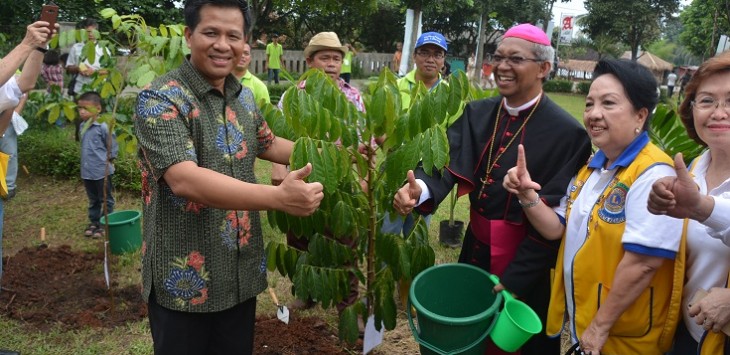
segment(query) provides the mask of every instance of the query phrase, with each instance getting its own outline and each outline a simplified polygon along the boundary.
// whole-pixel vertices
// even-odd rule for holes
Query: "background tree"
[[[685,8],[679,16],[682,26],[679,37],[679,41],[693,54],[704,59],[714,55],[720,34],[726,34],[730,33],[730,21],[728,18],[728,1],[724,0],[694,0],[691,4]]]
[[[672,16],[679,8],[679,0],[585,0],[584,5],[588,11],[588,15],[581,19],[581,24],[590,37],[594,39],[601,35],[607,35],[616,39],[630,47],[632,60],[636,61],[639,47],[651,42],[659,37],[660,31],[660,25],[663,20]]]
[[[368,17],[363,20],[364,22],[360,29],[359,41],[367,48],[377,52],[394,52],[396,43],[403,42],[405,21],[405,8],[397,1],[384,0],[380,2],[377,10],[371,13]]]
[[[148,25],[155,26],[165,23],[177,23],[182,22],[182,11],[175,6],[176,0],[102,0],[90,1],[68,0],[54,0],[59,7],[59,21],[77,22],[85,18],[96,18],[100,23],[100,31],[107,31],[111,29],[108,23],[100,20],[99,12],[105,8],[125,9],[128,14],[140,15],[145,18]],[[3,16],[3,20],[0,24],[0,33],[8,39],[0,45],[0,55],[6,53],[9,48],[5,47],[20,42],[28,24],[32,23],[39,17],[41,7],[49,0],[29,0],[25,1],[5,0],[0,0],[0,6]]]

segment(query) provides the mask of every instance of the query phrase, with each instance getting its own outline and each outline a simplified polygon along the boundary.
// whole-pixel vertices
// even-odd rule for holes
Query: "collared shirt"
[[[7,109],[11,109],[16,107],[19,103],[19,101],[23,94],[18,85],[15,76],[12,76],[6,83],[0,86],[0,113]]]
[[[266,102],[270,102],[270,97],[267,86],[260,79],[254,75],[248,70],[245,75],[240,79],[242,85],[249,88],[253,93],[257,105],[260,105],[262,101]]]
[[[189,60],[185,60],[178,69],[173,70],[154,81],[150,88],[140,92],[136,108],[135,133],[139,141],[139,155],[141,162],[144,232],[142,275],[143,281],[143,295],[147,300],[153,287],[157,303],[169,309],[191,312],[216,312],[230,308],[255,296],[266,288],[266,263],[259,211],[238,211],[212,208],[175,195],[162,177],[171,165],[186,161],[248,183],[256,183],[253,166],[256,156],[266,151],[275,138],[250,96],[240,100],[241,85],[232,74],[225,79],[223,93],[211,86]]]
[[[42,64],[41,75],[48,85],[48,91],[50,91],[51,85],[56,85],[63,88],[64,84],[64,71],[63,67],[59,64],[54,65],[50,65]]]
[[[348,51],[344,56],[341,68],[341,74],[347,74],[352,72],[352,61],[353,55],[352,51]]]
[[[109,165],[108,175],[112,175],[115,170],[114,165],[107,158],[108,146],[107,142],[108,136],[108,126],[104,123],[92,122],[88,128],[81,133],[81,178],[85,180],[100,180],[104,178],[106,170],[107,162]],[[118,152],[118,145],[115,135],[112,133],[111,142],[111,152],[110,159],[116,159]],[[86,124],[82,122],[82,127]]]
[[[403,111],[409,110],[410,105],[411,91],[417,83],[415,76],[417,68],[412,70],[403,77],[397,80],[397,84],[401,97],[402,107]],[[439,72],[439,80],[428,90],[432,90],[442,83],[441,75]]]
[[[71,48],[67,59],[66,66],[78,66],[81,71],[82,64],[87,67],[94,69],[95,71],[101,69],[100,59],[105,53],[104,49],[97,44],[95,46],[95,59],[93,63],[87,59],[81,60],[83,49],[85,45],[84,43],[76,43]],[[74,91],[79,94],[85,84],[90,84],[93,80],[93,76],[85,76],[78,73],[75,84]],[[108,51],[106,55],[110,55]]]
[[[281,69],[281,57],[283,54],[283,48],[281,44],[271,42],[266,47],[266,52],[268,60],[268,69]]]
[[[621,240],[624,250],[646,255],[673,259],[678,251],[681,234],[681,221],[662,215],[651,214],[646,207],[648,198],[653,182],[664,176],[676,176],[673,167],[663,164],[657,164],[647,169],[631,185],[625,197],[625,228]],[[586,241],[589,219],[598,199],[621,167],[627,167],[632,163],[639,153],[649,142],[648,134],[644,132],[633,141],[607,169],[603,168],[608,159],[600,149],[587,166],[593,170],[573,203],[565,232],[563,270],[568,314],[573,315],[575,305],[570,297],[573,293],[573,281],[573,260]],[[575,177],[568,186],[565,196],[553,210],[565,221],[568,198],[575,183]],[[571,321],[571,332],[576,335],[575,323]]]
[[[714,287],[725,288],[730,264],[730,179],[726,180],[709,192],[706,181],[706,174],[711,160],[710,151],[707,150],[695,160],[690,168],[695,182],[698,186],[700,195],[710,195],[715,201],[714,209],[709,217],[703,223],[690,219],[687,228],[687,244],[685,284],[683,289],[682,310],[684,322],[695,341],[699,341],[704,331],[703,327],[695,323],[694,318],[689,315],[689,302],[700,287],[708,291]]]

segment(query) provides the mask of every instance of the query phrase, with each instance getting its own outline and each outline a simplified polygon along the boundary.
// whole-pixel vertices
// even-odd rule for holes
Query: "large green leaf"
[[[411,262],[410,267],[411,278],[415,278],[419,273],[429,267],[433,266],[435,262],[435,253],[432,248],[428,245],[420,245],[413,248],[413,251],[411,257]]]
[[[432,149],[421,149],[421,163],[424,171],[429,172],[433,171],[434,163],[434,157]],[[422,133],[422,141],[424,144],[424,148],[428,148],[426,147],[431,144],[432,138],[431,128]]]
[[[400,187],[405,179],[407,171],[416,167],[420,158],[421,144],[420,136],[418,136],[397,149],[386,158],[386,166],[385,171],[388,188],[395,190]]]
[[[449,164],[449,143],[445,128],[441,125],[430,128],[432,131],[430,143],[431,152],[433,155],[433,164],[436,169],[441,169]],[[426,174],[430,174],[431,170],[425,169]]]
[[[358,315],[366,315],[366,308],[362,302],[357,302],[345,308],[340,314],[338,329],[338,334],[339,338],[351,344],[355,343],[358,339],[359,335],[358,320]]]
[[[337,236],[343,236],[352,232],[355,220],[354,220],[352,211],[351,207],[344,203],[343,201],[339,201],[334,207],[332,229],[333,233]]]
[[[311,256],[310,263],[314,265],[325,266],[341,266],[352,262],[353,258],[350,248],[342,244],[319,234],[316,234],[309,238],[309,245],[308,250]]]
[[[397,308],[394,297],[394,287],[395,281],[390,269],[385,268],[376,275],[376,279],[373,285],[373,292],[375,301],[374,308],[375,329],[380,331],[382,323],[388,331],[394,329],[396,324]]]
[[[377,257],[387,264],[396,279],[399,279],[402,271],[402,261],[401,257],[404,246],[404,241],[402,236],[393,234],[382,234],[378,233],[375,245],[376,245],[376,253]]]
[[[448,115],[447,110],[448,101],[449,97],[450,86],[444,85],[440,85],[434,90],[432,90],[429,101],[431,114],[431,121],[435,121],[436,124],[442,124]],[[429,123],[427,127],[431,127],[433,123]]]

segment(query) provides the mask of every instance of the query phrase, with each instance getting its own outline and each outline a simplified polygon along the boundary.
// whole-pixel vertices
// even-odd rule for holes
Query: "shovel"
[[[273,289],[269,286],[268,290],[271,297],[277,308],[277,318],[286,324],[290,323],[289,322],[289,311],[287,307],[283,305],[279,304],[278,298],[275,294]]]

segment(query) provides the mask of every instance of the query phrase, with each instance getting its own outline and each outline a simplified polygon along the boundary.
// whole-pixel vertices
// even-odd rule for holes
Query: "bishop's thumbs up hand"
[[[413,170],[409,170],[407,174],[407,183],[397,191],[396,195],[395,195],[393,204],[396,211],[397,211],[402,215],[408,215],[416,205],[422,193],[422,188],[416,181]]]

